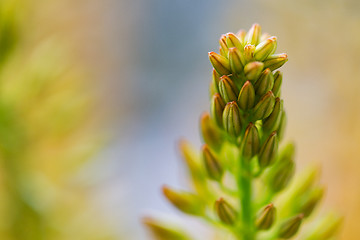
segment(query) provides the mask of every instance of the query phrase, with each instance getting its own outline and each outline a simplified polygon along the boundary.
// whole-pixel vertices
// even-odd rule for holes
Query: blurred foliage
[[[89,189],[78,178],[80,171],[99,149],[103,143],[103,138],[98,121],[94,120],[94,95],[84,74],[80,73],[66,57],[65,50],[53,39],[46,39],[32,45],[27,42],[26,34],[31,33],[29,29],[40,26],[27,25],[28,9],[28,2],[22,0],[0,1],[0,193],[0,239],[12,240],[66,239],[115,239],[99,214],[95,212],[89,200]]]

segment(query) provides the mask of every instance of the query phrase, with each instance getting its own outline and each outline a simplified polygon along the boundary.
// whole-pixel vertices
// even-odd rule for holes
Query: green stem
[[[243,240],[254,240],[253,222],[252,205],[252,181],[250,164],[245,160],[241,157],[241,165],[238,182],[239,189],[241,194],[240,198],[241,212],[241,218],[244,232],[243,233]]]

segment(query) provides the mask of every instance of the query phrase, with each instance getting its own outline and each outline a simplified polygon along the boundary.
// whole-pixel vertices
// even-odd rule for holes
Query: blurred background
[[[360,218],[360,106],[360,2],[353,0],[307,0],[303,1],[267,0],[244,1],[191,0],[5,0],[0,3],[0,230],[0,239],[124,239],[129,240],[150,239],[140,221],[142,216],[150,214],[165,214],[181,220],[184,216],[175,211],[161,196],[160,188],[164,184],[186,188],[186,182],[176,146],[178,139],[185,137],[200,147],[198,120],[201,113],[209,109],[208,88],[212,69],[206,53],[218,49],[218,40],[221,34],[243,28],[247,29],[255,22],[262,25],[263,31],[277,36],[279,40],[278,52],[288,52],[289,62],[281,69],[284,73],[283,95],[288,116],[287,139],[296,141],[298,169],[310,164],[321,164],[323,170],[322,181],[328,187],[324,208],[334,209],[346,217],[340,239],[357,240],[360,233],[358,225]]]

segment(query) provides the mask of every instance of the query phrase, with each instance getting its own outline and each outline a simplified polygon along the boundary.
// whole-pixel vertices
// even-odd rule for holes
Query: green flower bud
[[[215,124],[210,118],[210,117],[209,113],[203,113],[200,120],[201,134],[205,143],[209,145],[213,150],[219,151],[221,147],[223,142],[223,138],[222,134],[218,128]]]
[[[245,111],[250,109],[254,106],[255,102],[255,91],[253,86],[250,81],[246,81],[241,90],[239,95],[238,102],[240,109],[244,110]]]
[[[215,69],[213,69],[212,76],[212,85],[214,86],[215,90],[215,91],[211,96],[216,93],[219,93],[219,87],[218,89],[220,78],[220,76]]]
[[[221,98],[220,94],[214,94],[211,100],[211,115],[216,124],[220,127],[224,126],[223,125],[222,119],[223,115],[223,111],[225,107],[225,103],[223,99]]]
[[[295,172],[294,153],[294,145],[292,144],[288,144],[281,152],[279,158],[276,162],[273,167],[270,168],[268,172],[266,172],[265,181],[272,192],[276,193],[279,192],[285,188],[289,183],[293,176]]]
[[[259,78],[256,82],[254,86],[255,90],[257,96],[262,96],[272,89],[274,82],[274,78],[272,73],[269,68],[266,68],[262,73]]]
[[[272,91],[276,97],[279,97],[282,83],[282,73],[279,71],[277,71],[274,75],[274,84],[272,90]]]
[[[204,211],[202,202],[197,195],[183,191],[176,191],[166,186],[162,188],[164,196],[177,208],[181,211],[188,214],[197,215],[202,215]]]
[[[267,132],[271,132],[277,130],[279,127],[283,110],[283,101],[279,99],[281,98],[276,98],[275,100],[275,104],[272,113],[267,118],[263,120],[263,126],[262,124],[263,129]]]
[[[245,45],[245,41],[246,31],[242,29],[240,29],[236,34],[242,45],[243,46]]]
[[[216,71],[221,75],[226,75],[231,74],[231,70],[229,62],[227,58],[214,52],[210,52],[208,53],[209,59],[210,61]]]
[[[277,38],[274,36],[263,41],[257,45],[255,51],[254,56],[257,61],[262,61],[266,59],[273,51],[274,53],[274,47],[276,50],[276,46]]]
[[[224,75],[225,76],[220,77],[219,87],[219,91],[221,96],[224,100],[226,102],[236,101],[238,97],[239,91],[237,87],[233,81],[228,76]]]
[[[304,217],[308,217],[313,211],[321,200],[324,194],[324,188],[322,187],[317,187],[311,191],[305,198],[305,199],[301,204],[299,211],[300,212],[304,214]]]
[[[219,51],[220,55],[226,58],[227,58],[227,54],[225,52],[222,47],[219,47]]]
[[[235,138],[239,136],[241,132],[241,121],[240,110],[236,102],[234,101],[226,104],[225,108],[223,112],[223,126],[225,130],[230,136],[235,137]]]
[[[264,62],[265,69],[266,68],[270,68],[271,71],[273,71],[279,68],[283,65],[288,61],[288,57],[286,53],[281,53],[283,54],[274,54],[269,56]]]
[[[258,153],[260,146],[260,140],[258,130],[254,124],[250,122],[246,129],[244,137],[242,141],[242,145],[243,157],[248,160],[249,160]]]
[[[287,122],[287,118],[286,113],[283,109],[281,116],[281,118],[279,126],[277,131],[279,140],[281,140],[283,138],[285,131]]]
[[[258,213],[255,224],[258,230],[269,230],[275,221],[276,217],[276,209],[272,203],[270,203]]]
[[[260,167],[264,169],[266,167],[270,165],[274,162],[277,153],[278,147],[278,140],[276,134],[276,132],[273,132],[268,138],[261,148],[258,157],[258,159]]]
[[[218,159],[215,156],[210,150],[208,146],[205,144],[202,149],[204,163],[209,177],[214,180],[219,181],[221,180],[223,174],[223,170]]]
[[[222,56],[227,57],[228,53],[228,46],[226,40],[226,35],[222,35],[219,41],[219,43],[224,55]]]
[[[253,113],[253,119],[256,120],[267,118],[271,113],[273,110],[275,102],[275,98],[272,92],[270,91],[264,95],[256,105],[254,108]]]
[[[150,217],[144,217],[142,220],[143,224],[145,224],[151,232],[156,240],[170,240],[168,239],[175,240],[190,240],[190,237],[189,237],[181,230],[175,227],[170,225],[166,222],[156,220]]]
[[[251,62],[246,65],[245,64],[244,71],[245,75],[248,80],[255,81],[258,79],[262,72],[264,67],[264,65],[262,62],[258,62],[254,61],[256,62]]]
[[[303,214],[299,214],[284,221],[281,225],[279,229],[278,237],[284,239],[288,239],[294,236],[298,231],[302,222],[302,220],[304,217],[304,215]]]
[[[334,237],[342,224],[343,220],[341,217],[337,216],[332,213],[329,213],[314,224],[312,225],[311,229],[307,231],[306,237],[303,238],[306,240],[323,240],[336,239],[332,237]]]
[[[234,47],[238,49],[241,53],[243,49],[243,46],[239,38],[233,33],[227,33],[226,36],[226,41],[228,48],[230,48]]]
[[[222,222],[228,225],[234,225],[235,221],[236,222],[238,214],[230,204],[226,202],[222,197],[215,202],[215,211]]]
[[[242,72],[243,68],[243,64],[245,63],[245,59],[242,53],[236,48],[230,48],[229,51],[229,56],[228,56],[231,69],[231,71],[238,74]]]
[[[248,44],[257,45],[259,43],[261,35],[261,28],[259,24],[253,24],[249,31],[248,32],[245,37],[245,43]]]
[[[255,46],[250,44],[246,44],[248,45],[245,45],[244,50],[244,57],[246,62],[250,62],[254,60],[254,58]]]

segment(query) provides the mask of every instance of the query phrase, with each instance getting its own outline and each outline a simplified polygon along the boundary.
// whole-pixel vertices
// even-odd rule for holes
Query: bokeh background
[[[186,188],[186,181],[176,148],[176,141],[184,136],[199,146],[198,118],[209,106],[208,95],[211,67],[207,57],[207,51],[217,50],[218,40],[221,34],[243,28],[247,29],[255,22],[261,24],[264,31],[279,37],[279,52],[288,52],[289,60],[284,68],[283,96],[288,116],[287,139],[295,141],[297,146],[297,161],[299,170],[310,164],[322,164],[322,182],[328,186],[324,207],[336,210],[346,217],[340,239],[357,240],[360,233],[360,173],[360,3],[355,0],[306,0],[302,1],[272,0],[237,1],[199,0],[6,0],[0,4],[1,51],[0,82],[0,138],[1,146],[0,189],[0,239],[120,239],[129,240],[150,239],[140,221],[142,216],[150,214],[170,215],[179,221],[185,218],[171,207],[161,195],[160,188],[164,183]],[[186,217],[189,230],[196,223]],[[196,234],[201,236],[202,232],[197,228]]]

